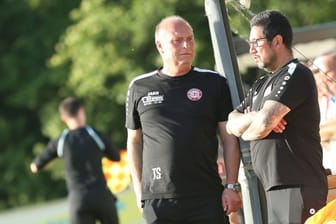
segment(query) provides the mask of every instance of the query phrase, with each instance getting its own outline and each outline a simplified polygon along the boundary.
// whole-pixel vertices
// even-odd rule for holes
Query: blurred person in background
[[[120,160],[119,152],[112,145],[109,139],[98,131],[90,126],[86,125],[86,116],[84,107],[81,101],[76,98],[70,97],[63,100],[60,104],[59,109],[62,121],[67,125],[68,129],[64,130],[60,137],[49,142],[44,152],[35,158],[30,167],[32,172],[36,173],[44,168],[50,162],[58,157],[62,157],[64,161],[67,187],[69,192],[70,206],[70,216],[72,224],[95,224],[98,220],[103,224],[118,224],[118,218],[116,206],[116,199],[107,186],[102,170],[102,157],[105,156],[109,159],[116,161]]]
[[[320,130],[321,140],[323,148],[323,164],[325,168],[328,175],[336,175],[336,108],[336,51],[334,51],[323,54],[315,59],[311,67],[317,84],[318,89],[320,110],[321,115]]]

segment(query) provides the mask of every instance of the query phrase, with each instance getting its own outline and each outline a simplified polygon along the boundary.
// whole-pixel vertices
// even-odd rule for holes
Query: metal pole
[[[231,31],[226,10],[226,6],[224,0],[205,0],[205,11],[208,18],[216,66],[216,70],[227,78],[234,107],[239,105],[244,96],[241,79],[239,73],[236,57],[231,34]],[[267,223],[266,218],[266,204],[263,191],[260,186],[260,184],[252,168],[250,153],[249,148],[249,144],[240,139],[240,146],[242,158],[242,163],[243,167],[240,171],[240,181],[242,185],[243,205],[245,223],[250,224],[258,224]]]

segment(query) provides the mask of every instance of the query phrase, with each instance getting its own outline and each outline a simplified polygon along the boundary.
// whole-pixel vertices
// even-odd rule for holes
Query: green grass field
[[[134,194],[132,190],[128,189],[127,189],[117,195],[118,199],[117,208],[118,206],[118,212],[120,224],[141,224],[145,223],[136,205],[136,199]],[[42,222],[38,224],[70,224],[70,222]],[[66,216],[62,218],[64,219],[68,220],[68,216],[66,215]]]
[[[120,222],[120,224],[137,224],[144,223],[144,221],[136,205],[136,200],[133,191],[128,189],[118,194],[118,200],[119,198],[118,207]]]
[[[118,199],[118,203],[117,203],[119,218],[120,224],[143,224],[145,223],[136,205],[136,201],[135,196],[132,190],[128,189],[127,189],[122,192],[118,194],[117,195]],[[66,213],[55,217],[51,217],[50,220],[44,220],[38,223],[39,224],[70,224],[68,214]]]
[[[69,205],[67,199],[59,199],[61,200],[52,201],[44,203],[21,208],[18,208],[0,213],[0,224],[66,224],[70,224],[68,210]],[[117,207],[119,216],[120,224],[143,224],[145,223],[136,205],[136,201],[134,193],[131,189],[127,189],[117,194],[118,200]]]

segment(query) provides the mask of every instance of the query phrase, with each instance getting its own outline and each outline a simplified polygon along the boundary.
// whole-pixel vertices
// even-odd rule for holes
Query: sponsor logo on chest
[[[164,96],[162,95],[160,95],[159,91],[152,91],[147,93],[147,96],[142,97],[142,99],[141,99],[145,107],[146,106],[156,104],[161,104],[164,100]]]

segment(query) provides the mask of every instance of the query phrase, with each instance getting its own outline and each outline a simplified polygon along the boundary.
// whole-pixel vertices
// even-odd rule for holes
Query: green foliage
[[[77,5],[76,1],[59,0],[51,1],[37,1],[3,0],[0,4],[0,31],[1,35],[0,46],[0,72],[1,76],[0,89],[1,102],[0,115],[0,140],[1,146],[0,169],[3,173],[0,188],[0,209],[28,203],[35,201],[58,197],[65,194],[65,189],[63,181],[52,179],[50,175],[44,174],[34,177],[29,171],[29,165],[32,159],[32,147],[37,142],[46,142],[47,138],[41,133],[40,110],[48,100],[54,97],[59,85],[58,80],[51,76],[46,66],[46,61],[53,53],[53,49],[60,35],[69,24],[68,12]]]
[[[332,21],[336,21],[336,16],[334,10],[336,7],[336,0],[325,0],[321,1],[309,0],[295,0],[297,1],[285,0],[281,1],[275,0],[251,0],[251,4],[250,11],[255,14],[266,9],[279,10],[285,14],[289,19],[293,27],[299,27],[323,23]],[[248,37],[249,25],[249,19],[252,16],[241,16],[245,13],[238,13],[235,9],[237,4],[233,4],[237,1],[233,0],[229,0],[227,4],[230,21],[231,26],[234,32],[244,37]]]
[[[131,79],[138,75],[154,70],[160,66],[161,62],[154,44],[154,26],[165,16],[177,14],[186,18],[194,28],[197,53],[194,65],[212,69],[214,65],[213,55],[207,19],[204,10],[204,1],[152,0],[143,1],[137,0],[24,0],[2,0],[0,4],[0,72],[1,76],[0,89],[1,102],[0,115],[0,142],[2,147],[0,161],[0,169],[4,172],[0,188],[0,209],[58,197],[66,194],[61,162],[55,163],[39,175],[33,176],[29,171],[29,164],[35,155],[41,152],[49,139],[57,137],[64,127],[59,118],[57,107],[60,100],[66,96],[73,95],[83,98],[86,105],[89,123],[110,135],[117,147],[124,148],[126,139],[124,124],[124,103],[127,86]],[[294,26],[308,25],[335,20],[334,11],[336,0],[327,0],[320,2],[309,0],[296,0],[271,1],[253,0],[251,9],[254,13],[269,8],[279,9],[289,16]],[[248,36],[248,23],[229,5],[229,12],[232,26],[240,35]]]
[[[201,26],[200,33],[200,43],[210,43],[206,17],[198,15],[203,11],[203,1],[194,1],[192,9],[188,3],[177,7],[177,1],[173,0],[157,1],[124,1],[84,0],[79,8],[72,11],[71,16],[74,23],[68,28],[66,33],[56,47],[56,52],[49,60],[50,69],[58,68],[59,72],[68,74],[64,85],[60,90],[61,96],[64,97],[70,94],[76,95],[85,99],[90,123],[111,134],[114,141],[120,147],[125,147],[124,108],[124,104],[127,86],[131,79],[136,76],[155,69],[161,65],[154,45],[154,32],[155,26],[164,16],[184,13],[185,17],[190,19],[195,27]],[[212,50],[208,45],[200,45],[197,51],[202,55],[212,55]],[[51,116],[52,111],[49,111],[48,116],[43,123],[49,126],[58,121],[53,119],[56,115],[57,111]],[[199,60],[198,62],[207,67],[213,67],[213,60]],[[54,135],[47,131],[46,134]]]

